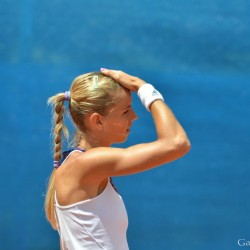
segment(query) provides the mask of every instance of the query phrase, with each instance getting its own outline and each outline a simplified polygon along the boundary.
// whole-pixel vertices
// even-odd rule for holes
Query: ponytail
[[[61,93],[51,97],[48,100],[48,104],[53,107],[53,130],[54,152],[54,167],[56,167],[58,167],[61,159],[62,149],[62,131],[66,139],[67,137],[68,139],[68,130],[64,123],[63,116],[65,109],[64,104],[64,100],[70,100],[66,98],[66,92],[65,94]],[[51,225],[54,229],[57,229],[57,224],[55,216],[54,206],[55,200],[55,168],[54,169],[49,179],[45,200],[45,205],[44,203],[46,216]]]
[[[68,131],[64,123],[63,116],[65,110],[64,105],[64,101],[66,100],[70,102],[69,111],[74,125],[76,129],[76,133],[74,139],[74,143],[78,146],[80,142],[84,137],[87,130],[86,126],[84,122],[86,116],[96,112],[102,115],[106,115],[110,107],[119,102],[118,94],[122,87],[113,79],[110,77],[106,76],[99,72],[92,72],[76,77],[74,80],[70,88],[70,92],[61,93],[49,98],[48,103],[49,105],[53,106],[53,128],[54,152],[54,168],[58,167],[60,163],[62,151],[62,131],[67,139],[68,137]],[[46,217],[54,229],[57,229],[57,222],[55,216],[54,204],[55,202],[55,169],[54,169],[49,180],[44,206],[45,206]]]

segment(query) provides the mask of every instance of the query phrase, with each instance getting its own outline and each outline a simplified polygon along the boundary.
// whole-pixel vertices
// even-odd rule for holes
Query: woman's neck
[[[110,147],[110,145],[106,145],[105,143],[102,143],[95,139],[96,140],[85,139],[83,139],[79,142],[78,147],[83,148],[87,150],[92,148],[101,147]]]

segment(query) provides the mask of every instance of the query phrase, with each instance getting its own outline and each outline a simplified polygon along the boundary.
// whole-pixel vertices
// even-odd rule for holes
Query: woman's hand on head
[[[124,87],[132,91],[137,92],[140,87],[146,82],[139,78],[128,74],[122,71],[118,70],[112,70],[101,68],[101,71],[104,75],[109,76],[112,78]]]

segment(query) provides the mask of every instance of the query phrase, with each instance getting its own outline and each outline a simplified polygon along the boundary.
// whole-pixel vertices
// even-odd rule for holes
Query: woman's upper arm
[[[147,170],[168,162],[175,160],[184,155],[187,151],[186,147],[177,142],[169,143],[162,140],[158,140],[150,143],[140,144],[124,149],[120,148],[95,148],[85,152],[82,156],[81,164],[83,164],[84,173],[91,176],[103,178],[111,176],[117,176],[133,174]]]

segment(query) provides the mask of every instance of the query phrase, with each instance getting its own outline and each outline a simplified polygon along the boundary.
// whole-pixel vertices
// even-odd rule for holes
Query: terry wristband
[[[146,108],[149,112],[150,111],[149,107],[154,101],[159,100],[159,99],[164,101],[164,99],[160,92],[156,90],[153,86],[153,85],[146,83],[148,84],[144,84],[139,88],[138,93],[137,93],[142,103]]]

